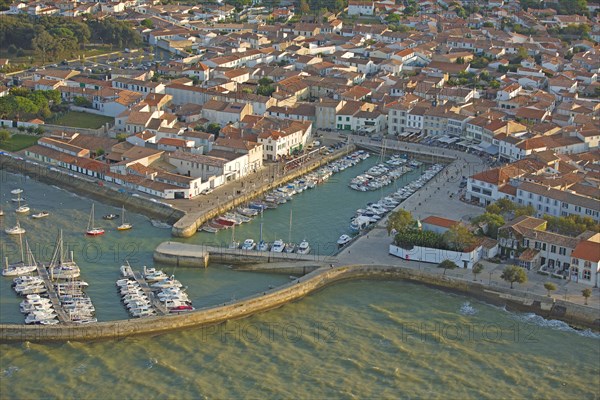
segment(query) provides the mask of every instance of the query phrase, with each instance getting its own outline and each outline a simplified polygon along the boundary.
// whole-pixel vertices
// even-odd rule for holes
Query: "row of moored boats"
[[[36,261],[26,239],[22,259],[19,263],[10,264],[6,260],[6,266],[2,271],[3,276],[15,276],[12,285],[17,294],[25,297],[20,307],[21,311],[27,314],[25,321],[28,324],[55,324],[59,323],[57,311],[48,297],[50,293],[55,293],[59,305],[64,313],[65,320],[80,324],[96,322],[94,306],[84,290],[89,285],[84,281],[80,280],[80,269],[73,259],[73,251],[68,259],[63,249],[62,233],[60,231],[52,260],[48,265],[40,264]],[[37,274],[38,272],[47,275],[47,280]]]
[[[117,281],[117,286],[123,301],[130,314],[134,317],[146,317],[156,315],[156,310],[153,304],[154,299],[158,299],[160,306],[170,313],[175,313],[193,311],[194,309],[190,300],[181,283],[172,276],[169,276],[162,271],[144,266],[142,276],[149,289],[144,290],[141,283],[134,278],[134,273],[129,264],[121,266],[121,272],[124,278]]]
[[[364,173],[359,175],[352,179],[349,185],[352,189],[363,192],[376,190],[381,188],[390,184],[415,168],[419,167],[422,163],[415,160],[409,161],[399,155],[394,155],[384,164],[379,164],[372,167]]]
[[[399,189],[395,192],[383,198],[378,202],[372,203],[368,203],[365,208],[358,209],[354,217],[352,217],[350,227],[351,232],[357,233],[368,228],[373,224],[380,220],[387,213],[392,210],[426,184],[430,180],[438,174],[444,167],[442,164],[435,164],[430,167],[416,180]],[[344,245],[348,243],[352,240],[351,236],[346,234],[341,236],[337,244]]]

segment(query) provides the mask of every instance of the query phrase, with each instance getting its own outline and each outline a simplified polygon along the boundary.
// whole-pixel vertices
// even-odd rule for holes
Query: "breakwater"
[[[1,155],[0,160],[0,171],[5,171],[26,176],[46,184],[55,185],[79,195],[89,197],[100,200],[104,203],[117,207],[125,206],[128,211],[138,213],[164,222],[173,223],[183,216],[184,212],[166,205],[154,202],[146,198],[134,196],[119,191],[115,188],[105,186],[103,181],[77,174],[77,178],[71,176],[72,172],[38,163],[28,162]]]
[[[246,250],[239,248],[234,249],[219,247],[187,244],[169,241],[161,243],[155,250],[153,256],[154,261],[156,262],[178,266],[191,267],[207,267],[210,261],[222,264],[227,264],[242,265],[269,262],[312,262],[317,264],[321,264],[327,262],[333,262],[331,257],[309,254],[304,255],[302,254],[281,252],[281,253],[266,251]]]
[[[139,319],[104,322],[87,325],[61,325],[49,326],[6,324],[0,325],[0,342],[29,341],[62,341],[73,340],[77,341],[122,339],[126,337],[147,334],[157,334],[175,330],[218,324],[280,307],[334,283],[352,279],[400,279],[421,283],[453,292],[470,295],[511,310],[532,312],[547,318],[556,318],[573,325],[600,330],[600,320],[596,309],[557,300],[548,297],[511,290],[498,288],[492,289],[481,283],[454,279],[438,274],[433,274],[399,266],[381,265],[351,265],[335,268],[323,267],[283,286],[236,301],[183,314]]]
[[[225,201],[217,203],[214,207],[207,211],[191,212],[184,215],[173,225],[172,234],[175,237],[183,237],[185,238],[193,236],[202,225],[212,219],[234,208],[245,204],[259,196],[280,186],[290,181],[300,177],[336,159],[346,155],[354,151],[356,147],[352,145],[348,145],[329,155],[320,157],[298,168],[292,170],[284,174],[278,174],[279,170],[273,174],[272,178],[259,184],[254,186],[252,190],[247,190]]]

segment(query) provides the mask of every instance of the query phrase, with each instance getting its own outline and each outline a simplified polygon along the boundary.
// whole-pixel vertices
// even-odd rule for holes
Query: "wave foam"
[[[588,329],[584,330],[575,329],[566,323],[559,320],[547,319],[531,312],[526,314],[522,314],[516,315],[516,318],[523,322],[534,324],[543,327],[566,332],[574,333],[581,336],[596,339],[600,339],[600,334],[594,332]]]

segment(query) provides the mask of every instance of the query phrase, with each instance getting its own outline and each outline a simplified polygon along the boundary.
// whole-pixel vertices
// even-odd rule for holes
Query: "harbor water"
[[[356,281],[336,285],[282,308],[239,321],[156,336],[92,343],[0,344],[0,396],[4,399],[41,398],[114,398],[116,393],[125,398],[165,397],[170,398],[366,398],[597,398],[600,381],[600,338],[591,332],[574,330],[560,322],[548,321],[533,315],[517,314],[468,298],[404,282]],[[121,220],[103,221],[101,215],[122,211],[96,202],[96,224],[107,230],[104,236],[93,238],[84,237],[92,202],[76,195],[17,175],[3,174],[0,199],[5,215],[1,220],[2,258],[19,259],[18,237],[5,235],[4,229],[16,223],[10,189],[22,188],[31,213],[47,209],[51,216],[40,220],[18,217],[37,260],[49,262],[58,229],[63,229],[65,240],[73,250],[100,321],[128,318],[114,286],[122,261],[127,258],[133,267],[155,266],[173,274],[185,285],[195,307],[215,305],[287,282],[288,276],[234,271],[223,265],[210,265],[208,269],[176,268],[152,264],[152,253],[156,245],[171,238],[169,229],[158,228],[143,216],[126,213],[126,220],[135,226],[131,231],[117,232]],[[377,162],[375,156],[331,177],[327,183],[294,196],[294,200],[262,214],[264,240],[288,239],[292,211],[291,237],[296,242],[306,238],[320,255],[334,252],[336,239],[347,231],[353,212],[421,175],[416,170],[383,190],[361,193],[348,189],[349,180]],[[22,323],[24,316],[17,311],[20,300],[11,289],[9,278],[0,278],[0,323]],[[216,234],[200,233],[189,239],[177,239],[189,243],[228,244],[233,231],[227,230]],[[259,239],[260,219],[236,228],[236,240]]]

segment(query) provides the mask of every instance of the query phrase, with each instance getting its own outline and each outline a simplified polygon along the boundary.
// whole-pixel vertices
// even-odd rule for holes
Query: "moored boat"
[[[310,251],[310,247],[308,242],[305,238],[298,246],[297,250],[296,251],[297,254],[308,254]]]
[[[38,213],[32,215],[32,218],[37,219],[45,218],[45,217],[49,216],[49,212],[47,211],[42,211]]]

